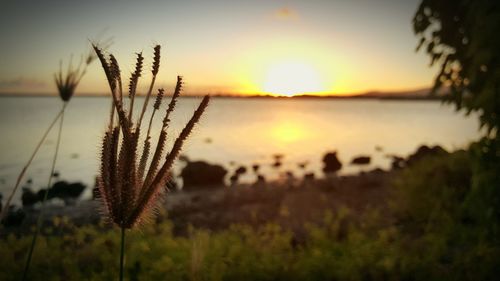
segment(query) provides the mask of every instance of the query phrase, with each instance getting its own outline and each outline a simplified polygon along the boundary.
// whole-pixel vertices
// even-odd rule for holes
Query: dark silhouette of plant
[[[152,79],[140,115],[135,123],[133,119],[133,109],[138,80],[141,74],[144,59],[141,53],[137,55],[135,70],[132,74],[129,85],[129,108],[127,113],[123,102],[122,81],[119,66],[114,56],[109,54],[109,60],[98,46],[94,45],[94,49],[102,65],[110,87],[112,99],[112,106],[109,125],[102,142],[100,174],[97,181],[100,195],[106,211],[111,221],[121,228],[120,279],[123,281],[125,245],[125,231],[140,223],[157,204],[157,199],[162,193],[170,175],[170,170],[184,143],[194,127],[201,117],[209,102],[209,96],[205,96],[191,118],[175,141],[170,151],[164,156],[163,152],[167,138],[167,130],[170,120],[170,115],[173,111],[182,88],[182,77],[178,77],[175,89],[164,116],[161,129],[151,161],[148,161],[150,155],[151,145],[150,134],[152,122],[156,111],[160,110],[160,106],[164,93],[164,89],[159,89],[153,107],[153,111],[150,118],[146,135],[143,141],[142,154],[139,153],[141,138],[141,126],[160,66],[160,45],[154,47],[154,56],[152,68]],[[114,118],[115,112],[118,118]],[[145,170],[149,163],[149,168]]]
[[[67,104],[73,95],[80,81],[86,73],[87,68],[97,57],[91,50],[86,55],[82,57],[77,67],[73,67],[71,58],[66,72],[63,71],[62,66],[62,61],[60,64],[59,71],[54,74],[54,80],[60,97],[63,102],[62,108],[56,115],[43,134],[30,157],[18,176],[13,189],[7,199],[5,206],[3,206],[0,216],[0,221],[4,218],[7,213],[14,195],[16,193],[21,181],[43,143],[51,130],[58,120],[62,119]],[[104,45],[109,46],[110,44],[109,40],[106,40]]]
[[[458,110],[463,108],[469,113],[473,111],[479,111],[481,124],[487,127],[490,133],[497,134],[500,124],[500,38],[497,34],[500,30],[500,2],[487,0],[423,0],[420,5],[413,19],[414,32],[421,38],[417,50],[424,47],[431,60],[431,65],[436,63],[440,64],[440,71],[436,77],[434,85],[434,91],[443,86],[449,87],[451,93],[446,100],[455,104]]]
[[[60,145],[65,111],[68,103],[75,92],[76,88],[85,74],[88,66],[97,58],[93,52],[89,51],[87,55],[81,58],[80,62],[76,68],[72,65],[72,57],[70,60],[66,72],[63,71],[61,61],[59,71],[53,76],[58,90],[59,96],[63,102],[61,110],[55,118],[43,136],[29,160],[28,162],[19,175],[15,186],[7,202],[9,204],[18,187],[21,180],[24,174],[34,158],[38,150],[56,121],[59,120],[59,124],[55,150],[51,165],[51,168],[47,185],[47,190],[51,187]],[[45,192],[41,200],[41,207],[32,241],[28,253],[23,273],[22,280],[26,280],[37,239],[42,225],[45,209],[45,204],[48,198],[48,192]],[[2,217],[7,211],[7,209],[2,212]]]
[[[422,0],[413,20],[414,32],[421,38],[417,50],[423,46],[431,59],[431,64],[438,63],[441,69],[436,77],[434,91],[444,85],[450,89],[450,93],[445,100],[454,104],[458,110],[465,109],[467,113],[478,111],[481,126],[488,128],[488,134],[476,143],[472,143],[461,161],[457,161],[454,155],[443,157],[444,169],[431,162],[417,158],[405,163],[410,171],[417,171],[418,175],[407,175],[404,182],[405,192],[412,191],[407,195],[412,201],[406,206],[416,219],[423,214],[428,214],[426,228],[427,236],[442,239],[455,251],[454,245],[459,245],[460,258],[474,262],[475,266],[464,269],[463,263],[455,268],[450,267],[449,272],[459,271],[462,276],[473,276],[472,279],[493,280],[498,277],[499,251],[498,231],[500,224],[500,140],[498,132],[500,125],[500,38],[498,34],[500,30],[500,2],[485,0]],[[453,175],[449,170],[468,169],[455,174],[461,177],[454,184]],[[451,254],[446,254],[452,260],[459,260]],[[420,171],[424,171],[432,176],[425,175]],[[439,183],[440,176],[445,183]],[[462,175],[470,175],[465,180]],[[449,191],[444,191],[450,187],[454,187]],[[440,216],[446,220],[437,220]],[[421,186],[411,187],[416,183]]]
[[[14,187],[11,192],[7,199],[5,206],[4,205],[0,214],[0,221],[4,219],[7,214],[12,200],[19,187],[20,184],[28,168],[31,164],[41,146],[49,133],[61,116],[64,110],[62,108],[55,117],[52,121],[49,126],[45,131],[35,148],[27,162],[23,167],[21,171],[16,180]]]

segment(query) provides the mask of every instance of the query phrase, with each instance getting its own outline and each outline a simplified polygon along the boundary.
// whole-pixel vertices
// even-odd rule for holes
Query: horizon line
[[[394,96],[415,96],[418,92],[418,96],[422,96],[422,93],[428,93],[431,91],[431,87],[421,87],[417,88],[404,90],[392,90],[388,91],[378,90],[372,90],[356,93],[320,93],[322,94],[314,93],[298,93],[290,96],[264,92],[249,93],[241,94],[243,93],[219,92],[212,93],[208,92],[203,94],[201,93],[184,93],[182,97],[201,97],[208,95],[215,97],[247,98],[261,97],[278,98],[316,97],[317,98],[338,98],[361,97]],[[48,93],[48,92],[1,92],[0,90],[0,97],[11,97],[15,96],[22,97],[49,97],[58,96],[57,92]],[[106,97],[110,94],[106,92],[87,92],[85,93],[78,93],[73,96],[81,97]],[[137,93],[137,95],[142,97],[146,95]]]

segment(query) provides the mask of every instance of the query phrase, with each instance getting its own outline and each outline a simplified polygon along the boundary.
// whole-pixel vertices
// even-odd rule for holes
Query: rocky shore
[[[381,212],[390,224],[391,216],[387,212],[390,201],[391,182],[400,171],[420,158],[430,154],[447,153],[442,148],[422,146],[413,154],[405,158],[394,157],[393,169],[386,171],[378,169],[368,172],[363,172],[357,175],[339,176],[335,173],[342,165],[331,155],[326,155],[334,164],[325,163],[326,176],[322,178],[306,177],[302,179],[288,178],[267,182],[263,180],[250,184],[234,184],[227,186],[212,179],[211,185],[193,184],[183,190],[170,189],[159,209],[159,215],[156,220],[169,219],[172,223],[176,234],[186,234],[190,226],[217,231],[226,228],[233,224],[245,224],[255,226],[263,225],[267,223],[276,223],[300,235],[305,223],[321,224],[325,217],[325,213],[336,213],[341,210],[348,215],[349,221],[354,222],[368,212]],[[98,200],[89,200],[67,201],[71,204],[63,204],[61,200],[49,202],[44,214],[45,226],[54,225],[54,218],[63,217],[75,225],[96,224],[107,221]],[[22,234],[30,231],[38,216],[40,203],[23,207],[12,213],[14,219],[3,226],[2,236],[10,233]],[[193,171],[191,166],[189,174],[200,176],[203,172]],[[225,176],[223,172],[219,171],[220,175]],[[220,165],[215,168],[221,170]],[[327,170],[334,173],[326,173]],[[18,216],[15,222],[17,212]]]

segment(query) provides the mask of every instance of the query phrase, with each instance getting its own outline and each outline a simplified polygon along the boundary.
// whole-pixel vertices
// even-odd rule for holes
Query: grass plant
[[[150,132],[155,112],[159,110],[164,93],[164,89],[159,89],[156,97],[145,138],[141,139],[142,123],[160,66],[160,45],[154,46],[154,55],[151,72],[152,77],[140,115],[134,123],[133,109],[144,58],[141,53],[137,54],[135,69],[130,78],[128,110],[124,106],[122,80],[119,66],[113,55],[106,56],[100,48],[94,45],[94,49],[103,67],[111,91],[112,101],[109,124],[103,138],[102,145],[100,174],[98,178],[99,193],[109,219],[121,229],[119,281],[124,279],[125,239],[126,230],[138,225],[148,217],[155,209],[159,196],[163,193],[170,174],[170,170],[182,147],[195,125],[200,119],[209,102],[209,96],[205,96],[180,134],[175,140],[170,152],[163,155],[170,118],[182,89],[182,78],[178,77],[175,89],[164,116],[161,129],[151,161],[148,161],[151,149]],[[143,145],[139,147],[142,139]]]
[[[87,56],[81,58],[80,62],[77,67],[74,67],[72,63],[72,59],[70,59],[66,72],[63,71],[61,61],[59,70],[54,76],[55,83],[57,87],[59,96],[63,103],[61,110],[49,127],[36,149],[29,161],[19,176],[14,189],[9,197],[11,199],[18,187],[22,177],[33,159],[41,144],[45,139],[48,133],[57,120],[59,120],[59,125],[54,155],[52,161],[50,173],[48,177],[47,190],[44,194],[41,204],[40,210],[31,243],[27,255],[22,277],[22,280],[26,280],[27,278],[37,240],[42,226],[45,208],[49,190],[51,186],[59,151],[63,125],[65,110],[78,85],[83,77],[86,73],[87,67],[97,58],[93,52],[89,52]],[[8,208],[7,203],[5,207]],[[8,209],[5,210],[7,213]],[[8,202],[10,205],[10,200]]]
[[[62,61],[60,64],[59,71],[53,75],[58,91],[59,96],[63,102],[62,108],[56,115],[42,135],[25,165],[23,167],[16,180],[14,187],[9,195],[5,204],[0,213],[0,221],[3,220],[9,211],[13,197],[16,193],[25,174],[48,135],[58,120],[63,117],[66,108],[69,101],[73,95],[80,81],[86,73],[88,65],[89,65],[97,58],[93,52],[89,52],[86,56],[81,59],[77,67],[74,67],[72,63],[72,58],[70,61],[66,72],[63,71],[62,66]]]

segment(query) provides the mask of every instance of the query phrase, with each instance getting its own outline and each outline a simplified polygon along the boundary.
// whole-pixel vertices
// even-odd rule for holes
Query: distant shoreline
[[[216,94],[211,95],[212,98],[231,99],[257,99],[280,100],[286,99],[297,100],[314,100],[318,99],[323,100],[328,100],[332,99],[339,100],[391,100],[414,101],[442,101],[444,96],[442,95],[400,95],[384,94],[370,94],[348,95],[327,95],[323,96],[317,95],[298,95],[290,97],[286,96],[258,95],[238,95]],[[25,94],[1,93],[0,98],[10,98],[14,97],[23,98],[30,98],[34,97],[47,98],[57,97],[57,95],[51,94]],[[108,98],[110,95],[102,94],[78,94],[74,97],[89,98]],[[203,95],[184,94],[182,98],[198,98],[203,97]]]

